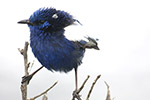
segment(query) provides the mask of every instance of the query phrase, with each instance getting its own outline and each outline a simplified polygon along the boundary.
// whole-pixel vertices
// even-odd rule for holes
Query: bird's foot
[[[33,75],[31,74],[32,75],[23,76],[22,78],[22,82],[20,83],[24,84],[26,81],[28,85],[31,79],[32,79]]]
[[[35,74],[43,68],[43,66],[42,66],[39,68],[31,74],[29,75],[23,76],[22,78],[22,82],[20,83],[24,84],[26,82],[28,85],[30,81]]]
[[[82,100],[81,97],[81,95],[79,95],[79,91],[77,90],[73,91],[73,95],[72,93],[73,97],[72,100],[75,100],[75,98],[78,100]]]

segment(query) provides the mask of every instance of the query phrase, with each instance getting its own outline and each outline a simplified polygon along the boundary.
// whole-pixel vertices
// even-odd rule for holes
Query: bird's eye
[[[57,19],[58,17],[57,13],[56,15],[55,13],[52,17],[52,18]]]

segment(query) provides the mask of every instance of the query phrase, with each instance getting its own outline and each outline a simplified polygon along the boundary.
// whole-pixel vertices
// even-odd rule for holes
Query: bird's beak
[[[94,49],[99,50],[100,50],[98,46],[95,46]]]
[[[79,20],[75,19],[73,19],[73,23],[74,21],[73,25],[78,25],[74,22],[76,22],[82,26],[82,25]]]
[[[17,23],[22,24],[28,24],[32,25],[33,24],[29,21],[31,20],[25,19],[27,20],[22,20]]]

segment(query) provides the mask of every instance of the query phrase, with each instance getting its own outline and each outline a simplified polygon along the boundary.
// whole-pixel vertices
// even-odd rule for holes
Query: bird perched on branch
[[[82,63],[82,59],[84,55],[85,51],[86,48],[99,50],[96,40],[90,37],[87,37],[88,41],[81,40],[77,41],[72,41],[66,38],[64,34],[65,33],[65,29],[64,28],[70,25],[72,25],[76,22],[80,23],[79,21],[73,18],[73,16],[66,12],[65,11],[57,10],[54,8],[41,8],[33,13],[30,17],[29,19],[19,21],[18,23],[23,24],[27,24],[30,29],[30,45],[32,49],[32,51],[34,55],[43,66],[49,70],[52,71],[68,72],[72,70],[73,69],[75,69],[76,91],[77,89],[77,70],[78,66]]]

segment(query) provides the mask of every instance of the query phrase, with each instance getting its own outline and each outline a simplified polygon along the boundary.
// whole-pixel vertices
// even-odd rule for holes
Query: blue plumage
[[[45,8],[47,9],[40,9],[35,12],[34,13],[34,14],[30,16],[29,21],[30,19],[30,24],[28,24],[28,25],[30,29],[30,45],[35,56],[43,66],[50,70],[61,71],[67,72],[71,70],[81,64],[85,49],[83,48],[81,48],[77,45],[73,43],[73,41],[68,40],[64,35],[65,30],[63,28],[67,26],[73,24],[74,20],[71,15],[63,11],[57,11],[56,9],[50,8],[51,9]]]
[[[77,93],[78,86],[77,83],[77,70],[78,66],[82,63],[82,59],[84,55],[85,51],[86,48],[99,50],[96,40],[90,37],[85,37],[89,40],[88,42],[83,40],[76,41],[72,41],[67,39],[64,34],[65,33],[65,29],[64,28],[70,25],[74,24],[74,22],[78,22],[79,24],[81,23],[77,20],[73,18],[73,16],[66,12],[65,11],[57,10],[53,8],[41,8],[33,13],[30,17],[29,19],[20,21],[18,23],[24,24],[28,24],[28,25],[30,29],[30,45],[32,49],[33,53],[40,63],[49,70],[53,71],[68,72],[72,70],[74,67],[75,71],[75,74],[76,88],[74,93]]]
[[[35,35],[35,33],[33,33],[31,28],[31,40],[30,45],[34,54],[42,65],[46,67],[46,68],[50,70],[61,71],[67,72],[71,70],[81,64],[82,57],[84,53],[85,49],[79,47],[72,42],[65,38],[63,34],[64,30],[62,30],[56,33],[50,33],[52,34],[47,33],[41,34],[41,32],[36,34],[40,34],[36,36]]]

